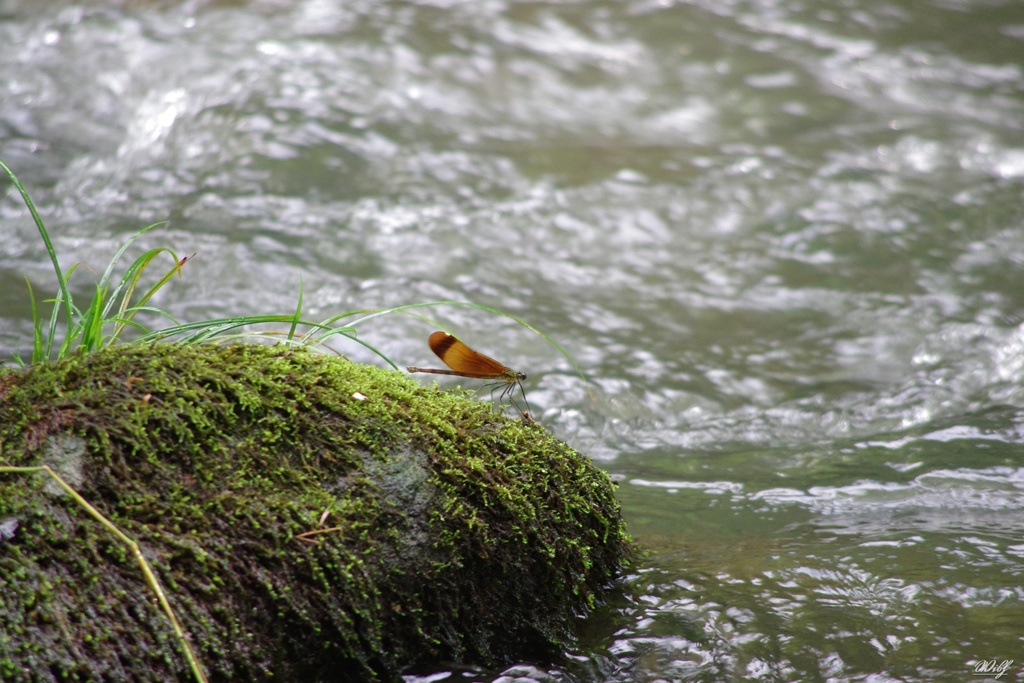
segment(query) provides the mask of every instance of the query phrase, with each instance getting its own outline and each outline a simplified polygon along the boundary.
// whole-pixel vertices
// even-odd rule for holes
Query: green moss
[[[491,665],[552,652],[568,642],[573,616],[590,606],[623,561],[627,541],[610,481],[590,461],[550,436],[541,426],[494,415],[489,404],[427,389],[396,373],[302,350],[252,345],[119,347],[0,376],[0,464],[15,466],[48,464],[144,548],[212,679],[365,680],[392,678],[405,667],[437,658]],[[113,679],[162,680],[187,678],[187,668],[163,614],[157,610],[128,551],[43,477],[0,473],[0,517],[19,520],[14,539],[0,540],[0,675],[5,680]]]

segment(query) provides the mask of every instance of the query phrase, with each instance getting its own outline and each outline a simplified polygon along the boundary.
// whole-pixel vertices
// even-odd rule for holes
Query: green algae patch
[[[442,660],[496,666],[515,660],[550,656],[571,641],[574,619],[593,605],[626,560],[627,539],[611,482],[591,462],[534,424],[495,415],[489,405],[420,386],[399,374],[304,350],[254,345],[194,345],[121,346],[0,375],[0,467],[48,466],[138,544],[160,581],[210,680],[391,681],[409,667]],[[156,603],[131,553],[46,475],[0,472],[0,680],[191,680],[190,670],[166,615]]]

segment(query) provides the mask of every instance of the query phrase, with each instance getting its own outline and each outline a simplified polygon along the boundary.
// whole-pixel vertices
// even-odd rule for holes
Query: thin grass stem
[[[170,621],[195,680],[204,683],[208,682],[206,675],[188,640],[187,636],[171,606],[157,576],[143,555],[137,542],[126,534],[68,484],[48,465],[26,467],[0,466],[0,472],[15,473],[33,473],[44,471],[50,476],[91,516],[129,548],[139,565],[147,584],[157,597],[158,602]]]

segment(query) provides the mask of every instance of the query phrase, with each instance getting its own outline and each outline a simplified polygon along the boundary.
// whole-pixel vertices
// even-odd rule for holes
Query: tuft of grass
[[[145,227],[127,240],[114,255],[94,289],[93,296],[84,309],[77,305],[69,287],[70,279],[79,264],[72,265],[65,273],[61,267],[54,247],[44,223],[27,191],[14,173],[4,162],[0,161],[0,166],[18,190],[31,214],[49,255],[57,281],[58,291],[54,298],[45,301],[53,304],[48,324],[44,327],[35,293],[26,277],[31,304],[34,330],[31,363],[65,358],[73,353],[93,351],[118,341],[126,328],[145,330],[143,326],[135,321],[135,316],[142,311],[154,312],[173,320],[172,316],[161,310],[147,305],[150,299],[178,273],[190,257],[179,259],[173,251],[164,247],[148,250],[132,262],[116,286],[111,286],[113,272],[127,250],[138,238],[162,224],[158,223]],[[162,254],[168,254],[174,262],[171,268],[136,301],[132,302],[144,272]],[[57,332],[62,320],[65,331],[63,339],[57,344]]]

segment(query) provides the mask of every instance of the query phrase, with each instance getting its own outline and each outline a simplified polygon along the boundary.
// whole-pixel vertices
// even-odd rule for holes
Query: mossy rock
[[[59,362],[0,373],[0,466],[48,465],[138,545],[152,566],[211,681],[391,681],[409,667],[442,660],[495,666],[517,659],[549,656],[571,640],[573,620],[588,609],[625,561],[627,538],[609,477],[538,425],[493,414],[490,404],[424,387],[396,373],[305,350],[255,345],[163,345],[114,347]],[[44,473],[6,472],[0,480],[0,681],[163,681],[192,679],[182,648],[130,550]]]

